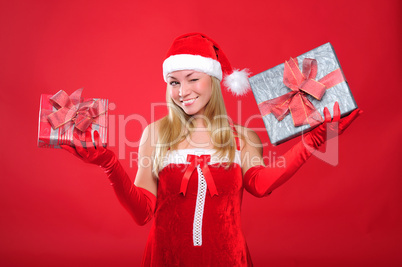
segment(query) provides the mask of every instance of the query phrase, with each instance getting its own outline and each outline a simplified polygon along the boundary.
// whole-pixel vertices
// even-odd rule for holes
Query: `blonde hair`
[[[236,145],[233,131],[231,127],[224,103],[219,80],[215,77],[211,77],[212,81],[212,94],[210,100],[206,105],[203,117],[206,120],[207,128],[211,136],[211,140],[218,156],[227,158],[229,162],[228,167],[233,163],[235,157]],[[163,162],[168,150],[174,150],[178,148],[179,143],[189,136],[194,129],[194,117],[185,113],[179,106],[174,103],[170,96],[169,90],[166,91],[166,99],[168,107],[168,115],[161,119],[158,134],[158,139],[155,151],[153,166],[153,173],[157,178],[159,172],[163,167]]]

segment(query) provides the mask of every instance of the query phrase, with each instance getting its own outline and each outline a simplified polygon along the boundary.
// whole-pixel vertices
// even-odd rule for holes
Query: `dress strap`
[[[233,131],[233,133],[235,137],[236,146],[238,151],[240,151],[240,143],[239,139],[238,134],[235,127],[234,126],[232,122],[229,122],[230,125]]]

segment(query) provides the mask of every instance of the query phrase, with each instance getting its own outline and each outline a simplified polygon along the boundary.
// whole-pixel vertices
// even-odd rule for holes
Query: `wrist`
[[[302,141],[304,146],[306,147],[310,147],[316,149],[320,146],[320,143],[315,140],[312,133],[310,131],[302,136]]]
[[[108,174],[112,172],[116,167],[117,163],[118,165],[118,160],[114,153],[113,152],[108,161],[100,165],[100,166],[104,171],[104,172]]]

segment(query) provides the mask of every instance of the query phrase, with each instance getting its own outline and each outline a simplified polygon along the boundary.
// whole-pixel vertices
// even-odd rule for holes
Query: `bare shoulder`
[[[257,133],[253,130],[249,128],[239,125],[235,125],[235,127],[237,131],[239,136],[243,141],[245,144],[243,145],[250,144],[257,145],[261,145],[261,141]]]
[[[141,139],[141,144],[139,145],[154,146],[157,142],[158,138],[158,134],[161,122],[161,119],[151,123],[144,128]]]
[[[159,129],[162,119],[160,119],[156,121],[151,123],[148,125],[147,126],[144,131],[150,132],[152,133],[154,132],[158,132],[159,130]]]

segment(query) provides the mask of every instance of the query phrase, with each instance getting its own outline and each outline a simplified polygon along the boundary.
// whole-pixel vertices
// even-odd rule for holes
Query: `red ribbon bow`
[[[280,122],[290,111],[293,121],[295,127],[307,124],[313,126],[322,123],[323,119],[312,103],[308,100],[307,95],[308,94],[320,101],[326,90],[345,80],[341,70],[339,68],[328,74],[324,77],[317,81],[315,80],[317,73],[317,62],[315,59],[305,58],[303,61],[303,72],[299,69],[297,59],[290,58],[290,60],[284,62],[284,69],[283,82],[287,87],[291,89],[291,92],[273,99],[265,101],[259,104],[259,108],[263,116],[267,115],[271,112]]]
[[[210,155],[203,155],[199,156],[193,155],[188,155],[187,158],[187,162],[190,162],[190,164],[187,168],[183,176],[182,183],[181,181],[180,193],[186,194],[188,183],[191,176],[194,171],[197,167],[199,164],[205,179],[207,183],[207,187],[210,193],[211,197],[215,195],[218,195],[217,191],[212,175],[208,166],[208,162],[210,161],[211,157]]]
[[[70,127],[74,125],[74,130],[78,130],[77,132],[81,140],[84,140],[84,135],[86,130],[91,127],[92,123],[99,124],[99,116],[105,113],[106,111],[105,107],[99,103],[99,100],[90,100],[84,102],[81,96],[83,90],[82,88],[75,91],[69,96],[65,91],[61,90],[49,99],[50,103],[58,110],[54,112],[48,110],[43,113],[42,120],[50,123],[53,129],[57,129],[61,127],[61,134],[65,133]]]

